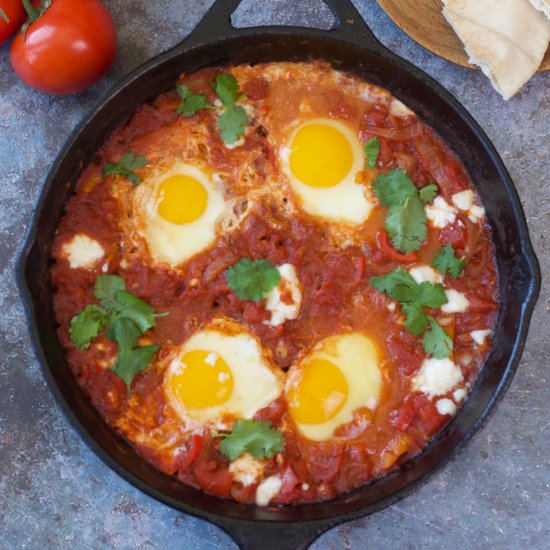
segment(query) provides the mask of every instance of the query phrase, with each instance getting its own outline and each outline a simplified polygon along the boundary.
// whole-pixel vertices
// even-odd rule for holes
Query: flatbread
[[[478,65],[489,78],[497,91],[506,99],[512,97],[536,71],[540,65],[550,41],[550,21],[527,0],[444,0],[443,14],[451,25],[463,43],[471,63]]]
[[[543,12],[550,21],[550,0],[529,0],[534,7],[538,10]]]

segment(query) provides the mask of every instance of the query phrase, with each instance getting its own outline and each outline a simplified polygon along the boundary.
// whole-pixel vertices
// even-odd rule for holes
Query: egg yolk
[[[186,353],[180,361],[181,367],[178,372],[171,377],[170,384],[173,395],[188,409],[202,409],[222,404],[228,400],[233,390],[233,376],[226,362],[216,353],[202,350],[196,350]]]
[[[352,167],[353,159],[353,151],[348,139],[337,129],[327,124],[313,123],[300,128],[296,134],[292,143],[289,160],[290,170],[304,184],[314,187],[331,187],[336,185],[346,177]]]
[[[300,381],[289,391],[289,413],[297,423],[306,424],[319,424],[334,418],[344,405],[348,396],[348,384],[346,378],[340,369],[332,362],[322,359],[313,359],[306,364],[302,371]]]
[[[157,210],[160,216],[169,222],[174,224],[181,225],[195,221],[203,214],[207,207],[208,193],[202,184],[195,178],[185,175],[175,175],[164,180],[160,185],[157,192]]]

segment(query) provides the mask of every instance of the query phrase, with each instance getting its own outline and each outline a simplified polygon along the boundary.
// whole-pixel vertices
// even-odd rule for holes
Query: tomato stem
[[[21,0],[22,3],[28,15],[29,19],[28,23],[31,23],[37,19],[40,15],[40,10],[34,7],[31,2],[30,0]]]
[[[6,23],[10,23],[10,20],[3,10],[0,7],[0,18],[2,18]]]

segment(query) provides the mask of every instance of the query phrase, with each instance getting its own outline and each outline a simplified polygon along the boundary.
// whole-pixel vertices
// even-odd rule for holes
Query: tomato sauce
[[[377,204],[366,223],[344,244],[335,237],[334,227],[310,215],[289,210],[276,194],[256,201],[238,227],[217,237],[215,243],[175,269],[152,259],[143,240],[128,237],[128,203],[115,188],[114,179],[101,176],[103,162],[113,162],[129,150],[152,159],[173,159],[194,144],[182,144],[181,135],[193,128],[205,138],[197,147],[218,170],[227,170],[245,188],[246,174],[267,183],[269,174],[281,175],[274,143],[307,102],[308,116],[327,116],[356,125],[361,143],[377,135],[380,139],[380,154],[376,170],[366,169],[362,176],[368,184],[381,172],[403,167],[419,188],[436,180],[440,195],[450,203],[453,194],[472,187],[462,164],[443,142],[413,114],[393,115],[391,95],[369,94],[368,99],[353,91],[362,83],[349,74],[334,81],[332,68],[314,63],[309,69],[316,78],[273,78],[263,65],[234,70],[256,113],[242,146],[229,150],[220,139],[212,113],[205,110],[187,120],[175,114],[179,100],[174,90],[139,109],[129,123],[115,132],[80,177],[76,194],[70,199],[56,235],[51,276],[59,335],[75,377],[105,419],[132,443],[138,452],[162,471],[211,494],[244,502],[254,502],[256,485],[245,486],[233,480],[227,458],[219,451],[219,439],[205,433],[185,433],[166,401],[162,390],[163,370],[155,364],[134,377],[131,395],[123,382],[112,370],[118,346],[101,335],[87,351],[74,348],[69,335],[70,320],[89,303],[94,303],[93,286],[99,273],[117,273],[126,281],[127,289],[165,314],[147,334],[147,342],[161,345],[158,360],[218,316],[235,319],[259,338],[277,366],[285,372],[304,351],[323,338],[352,330],[367,333],[383,351],[384,390],[377,410],[359,409],[351,423],[338,428],[333,439],[321,442],[309,441],[298,432],[288,412],[284,394],[255,415],[255,420],[269,420],[285,434],[285,451],[265,460],[263,477],[279,475],[283,487],[273,499],[273,504],[292,504],[330,499],[387,473],[418,453],[452,417],[439,413],[433,400],[410,385],[426,357],[420,339],[405,331],[402,310],[370,284],[370,278],[418,264],[428,264],[441,245],[449,243],[467,263],[463,275],[444,284],[467,295],[470,305],[466,312],[441,316],[454,340],[453,360],[460,366],[466,389],[472,385],[488,353],[489,346],[474,348],[471,331],[493,328],[498,307],[497,276],[489,226],[473,222],[461,211],[454,222],[441,229],[429,226],[427,239],[418,252],[402,255],[392,247],[384,228],[385,208]],[[271,317],[263,302],[240,301],[227,285],[225,270],[243,258],[266,259],[277,265],[290,262],[296,269],[303,294],[299,317],[274,327],[264,322]],[[95,269],[72,269],[63,253],[63,245],[80,232],[101,243],[106,253]],[[220,70],[210,68],[182,79],[194,91],[216,99],[209,84]],[[275,123],[273,113],[282,113]]]

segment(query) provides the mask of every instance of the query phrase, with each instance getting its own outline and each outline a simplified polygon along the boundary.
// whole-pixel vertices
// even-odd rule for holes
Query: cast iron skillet
[[[377,41],[349,0],[325,0],[337,19],[334,28],[328,31],[301,28],[275,27],[236,29],[231,26],[230,18],[240,0],[218,0],[191,35],[176,47],[143,65],[120,82],[95,108],[69,139],[53,165],[44,187],[18,263],[18,282],[31,329],[34,347],[52,391],[71,422],[91,448],[114,470],[141,490],[175,508],[215,523],[231,535],[242,548],[256,549],[303,548],[323,532],[339,523],[369,514],[402,498],[428,479],[483,425],[508,386],[518,365],[530,318],[540,287],[539,267],[530,242],[523,212],[512,182],[501,160],[484,132],[458,102],[436,82],[420,70],[391,53]],[[135,454],[131,447],[106,425],[79,387],[66,362],[56,332],[48,267],[54,232],[65,205],[82,170],[108,135],[138,107],[173,86],[180,72],[188,73],[209,65],[309,59],[325,59],[338,68],[351,71],[367,80],[384,87],[410,107],[450,145],[462,160],[476,185],[486,209],[496,246],[501,301],[492,350],[468,400],[446,430],[419,455],[392,474],[330,502],[273,509],[262,509],[214,498],[184,485],[161,473]]]

